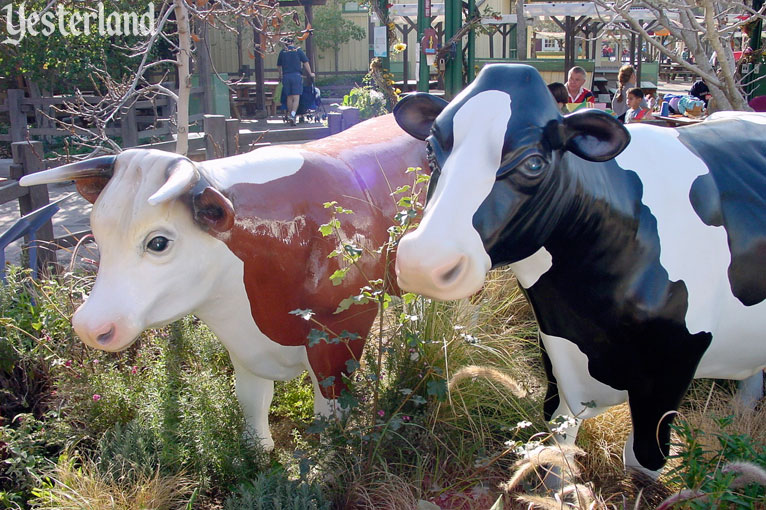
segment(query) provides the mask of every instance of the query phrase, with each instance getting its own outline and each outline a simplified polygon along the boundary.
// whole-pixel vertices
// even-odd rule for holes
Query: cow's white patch
[[[574,343],[564,338],[546,334],[541,331],[540,336],[547,353],[551,360],[553,373],[558,383],[559,394],[574,417],[584,419],[600,414],[605,408],[625,402],[628,397],[627,391],[618,390],[597,380],[590,375],[588,368],[588,358]]]
[[[418,229],[402,239],[398,248],[397,269],[400,284],[404,288],[440,299],[456,299],[468,296],[480,289],[491,263],[478,232],[473,228],[472,221],[474,214],[492,190],[499,165],[508,122],[511,116],[511,99],[507,93],[496,90],[482,91],[467,100],[453,117],[453,147],[441,171],[441,176]]]
[[[304,158],[299,149],[274,146],[260,148],[251,152],[223,159],[206,161],[198,164],[207,178],[211,180],[215,187],[221,190],[225,190],[236,184],[244,183],[255,184],[262,184],[293,175],[301,169],[304,163]]]
[[[539,279],[543,275],[552,267],[552,256],[543,246],[531,256],[509,265],[510,268],[516,276],[519,283],[524,289],[528,289],[534,285]]]
[[[726,233],[723,227],[705,225],[691,206],[689,195],[692,184],[697,177],[709,173],[705,163],[678,140],[674,130],[649,126],[631,125],[631,144],[616,160],[623,169],[636,171],[643,183],[643,202],[657,219],[661,250],[660,261],[672,281],[682,280],[686,285],[689,295],[686,325],[690,333],[709,332],[713,333],[713,342],[698,367],[696,377],[712,377],[740,379],[750,376],[766,364],[766,350],[761,339],[766,323],[766,301],[754,306],[746,307],[732,294],[727,275],[730,257]]]

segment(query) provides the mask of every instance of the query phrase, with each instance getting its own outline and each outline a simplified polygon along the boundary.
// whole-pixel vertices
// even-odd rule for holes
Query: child
[[[630,123],[653,119],[651,112],[652,111],[647,108],[642,107],[641,103],[644,98],[644,94],[642,90],[636,87],[629,90],[627,94],[627,103],[628,109],[625,115],[625,124]]]
[[[558,105],[560,112],[565,115],[571,112],[566,108],[566,104],[568,101],[568,93],[566,87],[563,83],[555,82],[548,85],[550,91]]]

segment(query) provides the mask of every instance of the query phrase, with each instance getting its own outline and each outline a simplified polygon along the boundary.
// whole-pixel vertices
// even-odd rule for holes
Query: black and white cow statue
[[[748,114],[677,129],[637,124],[625,127],[606,113],[593,109],[562,117],[536,69],[522,65],[495,65],[484,68],[475,81],[450,103],[426,94],[409,95],[394,109],[398,123],[411,135],[425,140],[433,173],[425,215],[418,229],[401,240],[396,259],[400,287],[443,300],[463,298],[479,290],[490,267],[510,265],[536,313],[549,383],[544,410],[547,419],[561,415],[589,418],[614,405],[629,401],[633,428],[624,451],[625,466],[656,476],[667,456],[672,415],[694,377],[745,379],[766,367],[766,167],[766,116]]]

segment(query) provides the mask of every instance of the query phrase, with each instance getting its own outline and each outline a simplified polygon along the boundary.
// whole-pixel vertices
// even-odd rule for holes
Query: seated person
[[[650,109],[641,106],[641,104],[644,98],[644,94],[642,90],[636,87],[629,90],[627,94],[627,101],[628,109],[625,114],[625,124],[630,123],[639,122],[645,120],[651,120],[653,117]]]
[[[566,107],[566,103],[568,102],[568,93],[566,87],[563,83],[555,82],[548,85],[550,91],[558,105],[560,112],[565,115],[570,113]]]
[[[581,66],[574,66],[569,71],[567,81],[565,85],[567,90],[569,103],[581,103],[586,101],[589,103],[595,103],[595,96],[591,91],[583,86],[586,81],[587,75],[586,71]]]
[[[689,92],[690,95],[704,101],[706,109],[711,96],[709,88],[704,81],[705,80],[700,79],[693,84]]]

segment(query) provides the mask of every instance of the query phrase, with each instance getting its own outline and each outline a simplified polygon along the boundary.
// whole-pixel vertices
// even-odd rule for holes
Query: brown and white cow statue
[[[274,447],[268,425],[268,410],[273,394],[273,381],[291,379],[307,368],[315,386],[315,413],[327,415],[343,387],[341,375],[352,356],[358,358],[377,311],[374,302],[335,315],[340,300],[355,294],[371,279],[384,277],[385,256],[375,256],[373,251],[385,242],[397,206],[391,192],[408,181],[404,173],[408,167],[426,167],[424,144],[401,130],[390,115],[367,121],[332,137],[300,145],[265,147],[243,155],[198,163],[172,153],[138,149],[63,166],[23,178],[22,185],[75,180],[79,192],[94,205],[90,223],[100,251],[100,268],[91,295],[72,317],[75,331],[88,346],[118,352],[130,346],[143,330],[163,325],[191,313],[203,320],[226,346],[235,370],[237,395],[249,426],[267,448]],[[339,243],[336,236],[323,237],[318,228],[332,219],[333,211],[322,204],[334,200],[355,212],[341,222],[342,237],[373,254],[362,257],[360,270],[351,270],[338,286],[328,278],[345,264],[341,257],[327,258]],[[316,324],[289,312],[308,308],[333,337],[350,333],[360,338],[346,342],[308,342],[307,338]]]

